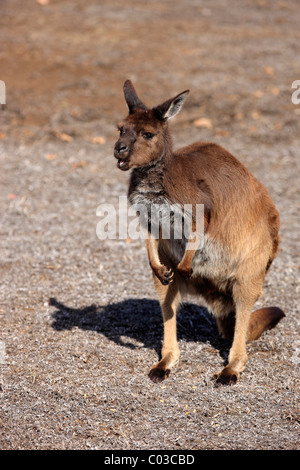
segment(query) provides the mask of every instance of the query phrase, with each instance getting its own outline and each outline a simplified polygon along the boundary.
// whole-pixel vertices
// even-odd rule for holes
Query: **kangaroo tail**
[[[284,312],[280,308],[276,307],[265,307],[257,310],[252,313],[250,319],[247,338],[247,341],[250,341],[258,339],[264,331],[269,330],[275,327],[281,319],[285,317]]]

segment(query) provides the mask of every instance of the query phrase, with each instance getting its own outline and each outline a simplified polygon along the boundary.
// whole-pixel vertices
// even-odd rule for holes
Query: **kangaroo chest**
[[[128,198],[130,203],[139,214],[139,219],[143,228],[156,238],[173,239],[184,241],[185,236],[183,229],[183,211],[181,206],[173,202],[165,190],[163,179],[163,169],[159,161],[150,168],[138,168],[132,171],[128,194]]]
[[[183,213],[183,208],[179,205],[172,202],[164,187],[162,169],[159,166],[148,169],[140,168],[133,170],[131,177],[128,194],[128,198],[131,205],[137,210],[142,227],[156,238],[160,238],[164,251],[170,258],[173,264],[177,265],[181,260],[183,256],[187,245],[189,228],[185,231],[184,223],[186,220]],[[225,278],[232,273],[233,267],[230,261],[230,256],[226,249],[216,240],[211,238],[209,233],[203,233],[199,247],[195,253],[192,265],[194,273],[193,276],[199,276],[215,280]]]
[[[158,162],[148,166],[134,169],[131,174],[128,193],[128,199],[131,204],[143,204],[148,205],[154,203],[158,204],[164,202],[166,198],[166,193],[164,189],[163,178],[163,169],[161,163]]]

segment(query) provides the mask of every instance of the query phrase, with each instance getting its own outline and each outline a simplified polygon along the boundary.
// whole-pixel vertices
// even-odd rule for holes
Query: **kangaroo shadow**
[[[163,324],[160,306],[158,301],[149,299],[131,299],[106,305],[92,305],[80,308],[73,308],[65,305],[52,297],[48,303],[56,309],[52,314],[53,321],[52,326],[56,331],[70,330],[74,327],[98,332],[117,344],[133,349],[144,347],[155,350],[160,356],[163,332]],[[220,336],[214,317],[204,308],[191,303],[184,303],[177,314],[177,332],[178,338],[187,341],[210,343],[212,347],[218,350],[222,358],[226,361],[230,345],[231,344]]]

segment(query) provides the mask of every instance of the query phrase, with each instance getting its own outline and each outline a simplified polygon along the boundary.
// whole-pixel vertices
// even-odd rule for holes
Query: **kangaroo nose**
[[[128,146],[125,144],[121,142],[117,144],[116,144],[115,148],[118,153],[121,154],[127,151],[128,150]]]

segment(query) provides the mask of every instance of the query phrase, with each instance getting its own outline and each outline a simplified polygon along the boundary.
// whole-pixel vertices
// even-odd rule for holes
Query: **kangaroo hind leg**
[[[180,355],[177,339],[176,314],[180,301],[180,292],[176,280],[168,285],[162,285],[154,274],[154,282],[156,290],[158,294],[161,307],[164,325],[164,334],[163,345],[161,353],[161,359],[151,370],[149,374],[150,379],[157,383],[162,381],[167,378],[172,368],[178,363]]]
[[[233,336],[233,339],[228,358],[228,365],[216,376],[217,384],[232,384],[236,383],[240,374],[243,370],[247,362],[246,342],[249,340],[249,329],[251,325],[251,312],[255,302],[261,293],[261,283],[256,281],[252,283],[248,283],[245,285],[237,282],[233,288],[233,298],[235,309],[235,313],[230,313],[227,318],[218,320],[218,324],[219,328],[225,337],[229,339]]]

